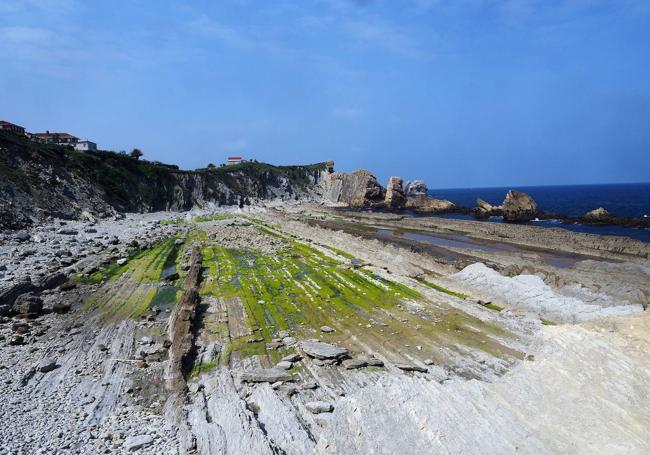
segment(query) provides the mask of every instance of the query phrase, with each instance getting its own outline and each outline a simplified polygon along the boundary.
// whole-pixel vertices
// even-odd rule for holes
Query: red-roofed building
[[[19,134],[25,134],[25,128],[9,122],[2,120],[0,120],[0,129],[6,131],[10,131]]]
[[[231,156],[227,158],[226,165],[232,165],[239,164],[246,161],[241,157],[239,156]]]
[[[32,133],[31,136],[34,140],[45,143],[51,143],[61,145],[69,145],[74,146],[80,140],[74,136],[67,133],[52,133],[47,131],[44,133]]]

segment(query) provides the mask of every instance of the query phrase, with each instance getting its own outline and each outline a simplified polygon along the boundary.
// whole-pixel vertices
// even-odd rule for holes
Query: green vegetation
[[[438,285],[430,282],[422,278],[419,278],[418,281],[428,287],[437,291],[456,297],[464,300],[469,297],[465,294],[453,291]]]
[[[542,318],[540,318],[542,324],[546,326],[552,326],[557,325],[556,323],[550,320]]]
[[[177,301],[180,292],[170,286],[160,288],[158,285],[165,271],[176,266],[179,249],[175,244],[177,237],[173,236],[158,243],[153,248],[135,253],[126,264],[119,266],[114,262],[103,270],[96,272],[89,277],[89,282],[105,282],[101,289],[85,303],[87,307],[99,309],[109,316],[121,318],[126,317],[137,318],[146,312],[152,304],[162,307],[169,307]]]
[[[236,218],[236,215],[230,214],[220,214],[222,215],[201,216],[192,218],[192,221],[197,223],[213,221],[225,220],[229,219]]]
[[[344,251],[337,248],[326,245],[322,246],[327,249],[340,256],[350,260],[356,259],[354,256]]]
[[[391,351],[395,359],[404,361],[401,353],[405,343],[428,346],[417,353],[444,362],[442,351],[434,346],[436,342],[452,347],[459,344],[502,355],[502,346],[489,335],[508,336],[504,331],[454,308],[439,306],[419,310],[417,315],[404,309],[406,302],[424,301],[424,296],[407,286],[384,278],[369,271],[351,268],[311,247],[283,236],[288,242],[288,248],[273,255],[265,255],[255,251],[232,250],[216,245],[206,244],[203,249],[203,266],[207,272],[201,291],[203,298],[216,297],[229,307],[227,322],[206,322],[203,329],[226,344],[218,362],[225,364],[247,356],[258,355],[270,366],[283,355],[283,351],[267,350],[267,345],[282,330],[290,330],[297,338],[310,338],[323,335],[324,340],[343,344],[353,349]],[[237,336],[232,333],[232,324],[245,327],[247,335]],[[322,325],[334,326],[335,332],[322,335],[319,330]],[[240,308],[238,317],[233,307]]]
[[[489,304],[484,305],[484,307],[495,311],[500,312],[504,309],[503,308],[497,305],[492,303],[487,303]]]

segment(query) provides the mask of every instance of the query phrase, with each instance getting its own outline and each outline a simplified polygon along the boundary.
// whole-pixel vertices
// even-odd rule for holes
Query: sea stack
[[[406,204],[406,198],[405,193],[403,187],[403,181],[401,177],[394,176],[390,178],[386,191],[385,204],[388,209],[395,210],[400,210],[404,208]]]
[[[537,205],[530,195],[516,190],[509,190],[501,206],[502,213],[505,220],[513,222],[529,221],[535,217],[538,213]]]

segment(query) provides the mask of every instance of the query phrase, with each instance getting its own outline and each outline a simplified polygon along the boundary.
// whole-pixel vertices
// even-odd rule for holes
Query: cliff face
[[[97,216],[109,216],[118,211],[131,212],[145,212],[161,210],[177,211],[212,205],[243,205],[255,200],[281,199],[285,200],[320,197],[328,167],[325,163],[305,166],[275,166],[259,163],[245,163],[233,166],[183,172],[174,166],[133,159],[125,155],[108,152],[77,152],[62,147],[37,144],[23,137],[0,131],[0,228],[17,228],[30,224],[35,220],[51,216],[76,219],[85,211]]]

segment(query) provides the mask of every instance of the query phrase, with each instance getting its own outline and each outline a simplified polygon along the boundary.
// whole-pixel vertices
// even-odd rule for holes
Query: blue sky
[[[176,163],[185,168],[203,167],[232,153],[278,164],[306,163],[334,159],[339,170],[371,169],[384,184],[390,175],[425,179],[431,188],[649,181],[650,157],[650,0],[327,0],[273,1],[233,0],[211,1],[133,0],[0,0],[0,117],[23,125],[32,130],[60,130],[97,141],[102,148],[118,150],[140,147],[147,158]]]

